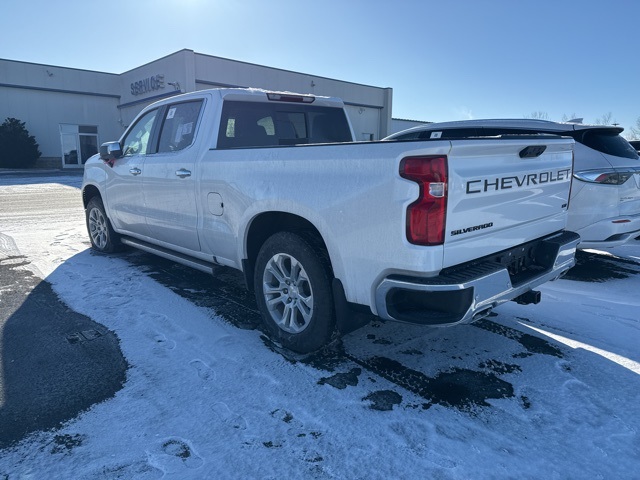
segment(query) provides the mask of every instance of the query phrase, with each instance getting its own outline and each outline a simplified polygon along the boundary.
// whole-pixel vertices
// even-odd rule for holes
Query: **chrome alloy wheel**
[[[102,250],[107,246],[108,240],[108,227],[107,220],[99,208],[92,208],[89,213],[89,231],[91,238],[98,249]]]
[[[293,257],[287,254],[280,253],[275,255],[268,261],[263,274],[263,293],[267,308],[272,318],[279,328],[290,334],[298,334],[307,328],[312,318],[313,312],[313,293],[311,283],[303,266]]]

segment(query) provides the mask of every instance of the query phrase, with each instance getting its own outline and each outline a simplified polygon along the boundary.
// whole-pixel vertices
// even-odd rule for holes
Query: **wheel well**
[[[243,270],[245,278],[245,282],[248,289],[253,290],[253,274],[255,266],[255,261],[260,250],[265,241],[272,235],[281,231],[287,231],[301,235],[313,243],[318,248],[324,250],[328,257],[328,253],[326,245],[320,233],[312,223],[302,217],[292,214],[281,212],[271,212],[261,214],[252,221],[247,234],[247,258],[243,262]]]
[[[96,196],[100,196],[100,192],[99,192],[98,188],[92,185],[87,185],[83,191],[82,194],[83,200],[83,204],[85,208],[87,207],[88,203],[91,199],[92,198]]]

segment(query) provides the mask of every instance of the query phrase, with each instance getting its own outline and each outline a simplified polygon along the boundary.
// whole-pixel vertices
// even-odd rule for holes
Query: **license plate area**
[[[495,257],[495,261],[505,267],[509,274],[511,281],[514,286],[524,282],[529,278],[536,276],[550,267],[547,260],[547,255],[538,255],[539,250],[537,242],[527,244],[502,252]]]

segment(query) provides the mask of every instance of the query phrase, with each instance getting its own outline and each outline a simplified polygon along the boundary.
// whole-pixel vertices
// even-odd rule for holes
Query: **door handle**
[[[132,168],[128,170],[132,175],[136,176],[140,174],[141,174],[141,170],[138,168]]]
[[[191,176],[191,171],[181,168],[175,172],[175,175],[181,178],[185,178]]]

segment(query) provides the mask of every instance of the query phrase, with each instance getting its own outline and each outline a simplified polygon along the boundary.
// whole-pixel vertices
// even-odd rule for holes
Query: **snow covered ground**
[[[536,306],[503,305],[494,315],[471,326],[431,329],[377,321],[347,336],[329,352],[305,358],[281,353],[266,341],[258,329],[239,328],[231,317],[255,317],[255,312],[230,279],[224,308],[207,306],[193,299],[217,294],[206,287],[211,278],[176,266],[181,276],[193,280],[193,288],[170,288],[173,274],[146,254],[131,252],[109,257],[90,253],[79,196],[73,215],[0,217],[0,234],[13,238],[14,248],[31,261],[30,269],[47,280],[65,303],[116,333],[130,367],[123,390],[55,431],[34,433],[18,445],[0,452],[0,479],[254,479],[401,479],[537,478],[552,479],[640,479],[640,241],[612,252],[586,252],[569,278],[543,286],[543,302]],[[31,184],[23,178],[0,177],[0,201],[10,195],[34,195],[45,190],[78,189],[80,177],[54,177]]]

